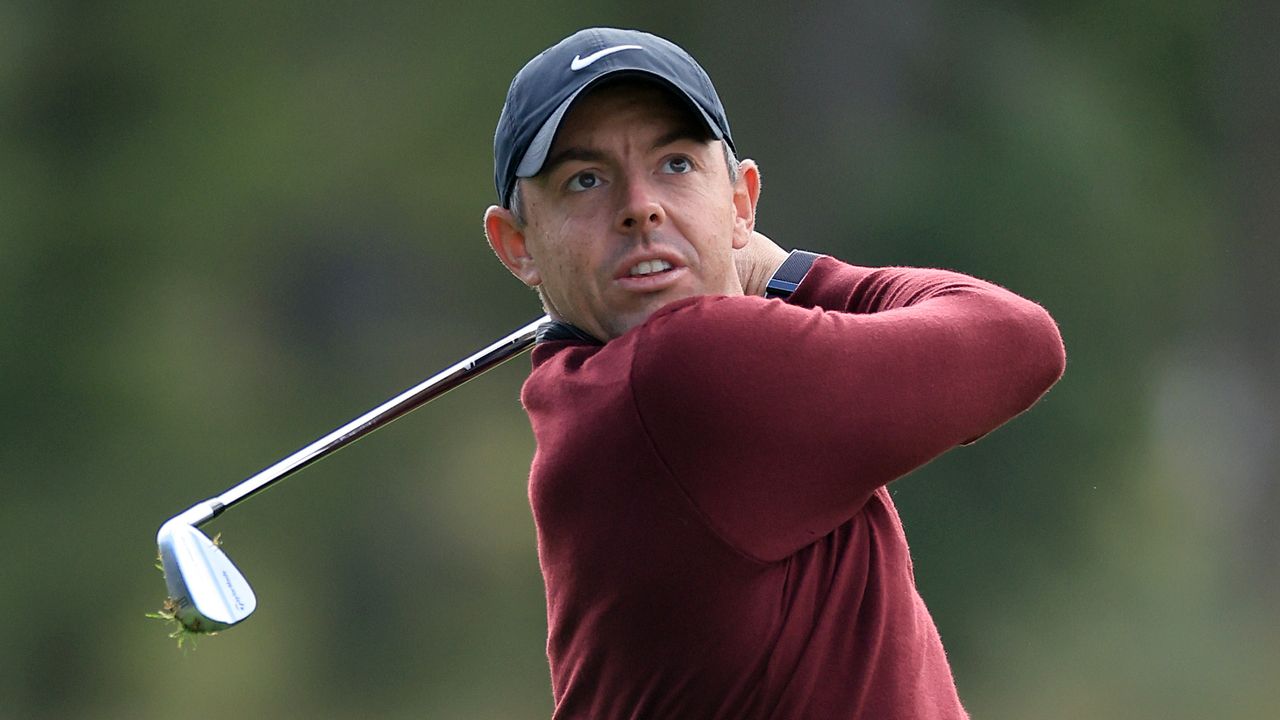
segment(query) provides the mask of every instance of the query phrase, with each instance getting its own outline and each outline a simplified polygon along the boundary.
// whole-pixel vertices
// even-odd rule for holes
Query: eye
[[[594,188],[600,185],[601,180],[594,172],[588,171],[584,171],[573,175],[565,186],[571,192],[580,192]]]
[[[692,163],[688,157],[684,156],[675,156],[665,160],[662,166],[663,171],[672,174],[683,174],[691,172],[694,169]]]

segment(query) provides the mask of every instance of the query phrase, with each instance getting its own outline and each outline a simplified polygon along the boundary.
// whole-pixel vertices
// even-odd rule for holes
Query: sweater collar
[[[599,340],[573,325],[559,320],[553,320],[539,327],[536,336],[536,342],[540,344],[545,342],[560,341],[568,341],[579,342],[594,345],[604,345]]]

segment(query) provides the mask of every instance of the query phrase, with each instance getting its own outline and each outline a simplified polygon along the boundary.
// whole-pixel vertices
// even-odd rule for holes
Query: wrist
[[[787,299],[803,280],[812,265],[821,255],[806,251],[796,249],[787,254],[772,273],[766,282],[763,294],[766,298],[774,298]]]
[[[757,246],[751,254],[741,258],[744,262],[739,266],[743,276],[743,294],[754,296],[761,296],[765,294],[768,282],[786,260],[788,256],[788,252],[770,241],[767,245],[763,244]]]

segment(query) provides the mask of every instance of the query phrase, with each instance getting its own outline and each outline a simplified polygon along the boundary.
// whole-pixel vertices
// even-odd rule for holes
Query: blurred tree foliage
[[[509,79],[526,59],[572,30],[595,23],[645,28],[679,41],[708,67],[728,108],[739,149],[765,169],[760,228],[784,244],[828,252],[857,263],[945,266],[991,279],[1043,303],[1060,322],[1070,355],[1067,377],[1032,414],[893,485],[913,545],[920,588],[938,621],[965,700],[975,717],[1274,717],[1280,638],[1272,609],[1280,598],[1280,537],[1274,532],[1279,329],[1274,320],[1280,104],[1270,4],[1127,2],[659,3],[646,4],[366,3],[0,3],[0,492],[0,717],[261,717],[547,717],[550,706],[542,593],[524,484],[533,444],[517,395],[527,364],[520,360],[308,471],[215,524],[262,599],[254,619],[182,656],[143,614],[163,600],[152,538],[158,523],[538,313],[535,298],[501,269],[483,242],[479,216],[492,197],[491,135]]]

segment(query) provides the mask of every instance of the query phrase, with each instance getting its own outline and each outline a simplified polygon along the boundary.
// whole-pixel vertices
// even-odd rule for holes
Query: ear
[[[741,249],[746,246],[754,230],[755,212],[761,188],[761,180],[759,168],[753,160],[745,159],[739,163],[739,177],[733,188],[733,202],[735,213],[735,224],[733,238],[733,249]]]
[[[542,281],[534,259],[529,253],[524,230],[518,226],[511,211],[499,206],[489,206],[484,215],[484,227],[489,244],[509,271],[528,286],[533,287],[539,286]]]

